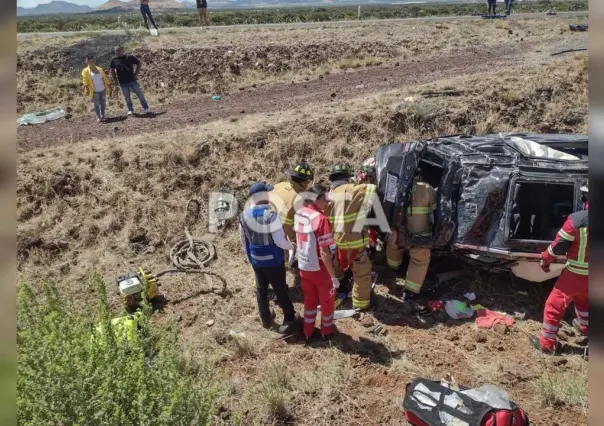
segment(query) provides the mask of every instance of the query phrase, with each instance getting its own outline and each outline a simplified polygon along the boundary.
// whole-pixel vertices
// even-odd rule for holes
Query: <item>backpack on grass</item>
[[[458,391],[450,388],[438,382],[421,378],[417,378],[411,383],[407,385],[403,405],[405,419],[414,426],[529,426],[529,419],[525,412],[509,400],[504,390],[492,385],[487,385],[474,389],[462,388]]]

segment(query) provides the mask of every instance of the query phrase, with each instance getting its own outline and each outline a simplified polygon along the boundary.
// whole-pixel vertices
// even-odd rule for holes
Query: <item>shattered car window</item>
[[[552,148],[524,138],[516,136],[511,136],[507,142],[514,148],[521,152],[525,156],[533,158],[539,158],[556,160],[575,161],[580,161],[581,159],[575,156]]]

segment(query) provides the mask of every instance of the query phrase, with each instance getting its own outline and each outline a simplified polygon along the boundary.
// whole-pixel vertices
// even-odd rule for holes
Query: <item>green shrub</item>
[[[98,303],[96,309],[91,305],[92,316],[78,313],[73,300],[60,296],[53,284],[43,284],[43,294],[37,296],[28,284],[22,283],[18,294],[17,418],[20,425],[202,425],[208,423],[215,393],[209,385],[209,373],[181,355],[176,344],[176,331],[170,337],[149,322],[151,307],[144,306],[139,339],[128,343],[116,333],[92,333],[95,328],[89,319],[94,318],[95,324],[107,330],[112,326],[104,282],[96,275],[91,278],[90,285],[96,289]]]

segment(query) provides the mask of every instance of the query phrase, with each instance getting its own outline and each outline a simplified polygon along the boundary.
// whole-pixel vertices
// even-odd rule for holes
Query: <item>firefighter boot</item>
[[[539,339],[537,336],[531,335],[530,337],[529,335],[529,340],[532,347],[536,349],[545,354],[552,355],[556,355],[558,347],[558,343],[556,343],[556,345],[553,350],[550,350],[542,347]]]

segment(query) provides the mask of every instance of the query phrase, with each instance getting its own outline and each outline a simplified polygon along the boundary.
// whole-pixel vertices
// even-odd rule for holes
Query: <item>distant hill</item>
[[[137,0],[124,1],[116,0],[108,0],[107,2],[102,4],[95,9],[98,11],[123,11],[138,10],[139,6],[139,1]],[[183,5],[175,0],[150,0],[149,4],[152,10],[159,10],[182,9]]]
[[[17,7],[17,16],[30,16],[34,15],[57,14],[85,13],[94,10],[94,9],[87,6],[79,5],[60,0],[56,0],[46,4],[40,4],[33,8],[29,8]]]

